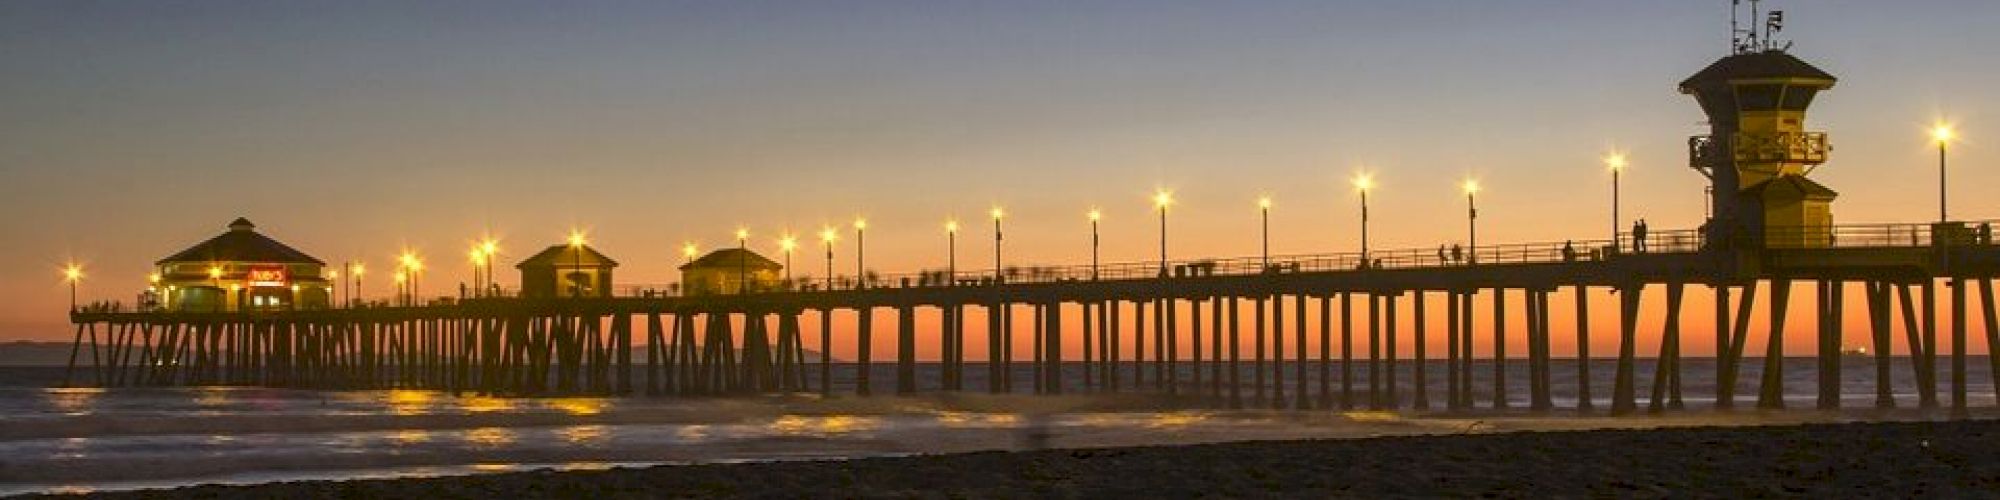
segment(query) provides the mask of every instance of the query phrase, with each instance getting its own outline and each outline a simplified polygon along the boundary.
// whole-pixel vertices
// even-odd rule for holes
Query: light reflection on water
[[[57,388],[48,390],[43,394],[47,404],[55,410],[65,415],[78,416],[91,414],[96,400],[105,390],[101,388]]]
[[[500,427],[482,427],[464,431],[463,440],[477,448],[497,448],[512,444],[518,439],[518,434],[512,429]]]
[[[602,425],[579,425],[559,428],[555,431],[566,443],[574,445],[592,446],[601,444],[609,439],[610,432],[609,427]]]
[[[778,435],[795,436],[816,436],[823,437],[876,430],[882,426],[881,417],[845,415],[818,416],[784,415],[770,422],[765,428]]]
[[[596,415],[605,411],[611,404],[607,398],[580,398],[570,397],[568,398],[551,398],[544,404],[548,407],[559,410],[570,415],[583,416]]]

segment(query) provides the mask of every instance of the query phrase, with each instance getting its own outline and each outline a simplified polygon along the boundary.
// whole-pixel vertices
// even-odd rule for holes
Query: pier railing
[[[1091,281],[1116,281],[1280,274],[1427,269],[1473,266],[1600,262],[1637,254],[1689,254],[1703,251],[1709,244],[1701,230],[1652,231],[1643,238],[1632,232],[1618,233],[1615,246],[1611,239],[1585,239],[1556,242],[1514,243],[1468,247],[1453,245],[1361,251],[1220,258],[1113,262],[1096,265],[1011,265],[996,269],[927,269],[909,273],[820,276],[801,273],[790,279],[751,287],[750,293],[780,293],[846,291],[865,289],[1048,284]],[[1993,244],[1991,227],[1996,220],[1938,223],[1885,223],[1836,225],[1829,228],[1768,227],[1763,234],[1744,236],[1742,241],[1754,247],[1785,249],[1889,248],[1931,247],[1939,243],[1960,246]],[[622,298],[670,298],[684,295],[679,283],[614,285],[610,295]],[[463,300],[519,298],[519,288],[495,287],[464,297],[439,296],[422,299],[421,306],[450,305]],[[393,301],[373,300],[340,304],[341,308],[377,308],[401,306]],[[86,308],[101,311],[135,310],[114,302],[98,302]]]

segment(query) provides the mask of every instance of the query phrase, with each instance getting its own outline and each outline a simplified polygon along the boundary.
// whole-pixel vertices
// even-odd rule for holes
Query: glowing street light
[[[479,245],[478,250],[484,254],[484,270],[484,284],[488,288],[497,290],[492,269],[493,262],[497,257],[497,253],[499,249],[497,241],[491,238],[486,238]]]
[[[796,238],[787,232],[779,241],[781,250],[784,254],[785,284],[787,288],[791,287],[792,279],[792,268],[791,259],[793,252],[797,245]]]
[[[1949,220],[1946,205],[1947,194],[1946,185],[1947,144],[1954,139],[1955,133],[1951,125],[1941,122],[1934,125],[1931,131],[1932,139],[1937,143],[1939,159],[1939,223]]]
[[[567,239],[568,246],[570,246],[573,256],[573,267],[572,272],[573,280],[573,297],[580,298],[584,295],[584,281],[586,277],[583,268],[583,254],[588,242],[585,233],[579,230],[572,229]]]
[[[947,275],[944,286],[954,286],[956,283],[956,235],[959,229],[959,224],[956,219],[948,219],[944,225],[948,240],[948,256]]]
[[[1093,281],[1098,280],[1100,276],[1099,269],[1099,251],[1100,245],[1099,226],[1102,215],[1099,209],[1093,208],[1086,213],[1091,227],[1091,278]]]
[[[1270,268],[1269,256],[1270,228],[1270,211],[1273,204],[1272,197],[1264,196],[1258,199],[1258,206],[1261,218],[1261,262],[1262,268],[1260,272],[1269,272]]]
[[[1004,276],[1001,267],[1002,257],[1002,221],[1005,215],[1004,211],[1001,207],[995,206],[990,211],[990,215],[993,221],[994,234],[994,275],[993,284],[998,285],[1003,282]]]
[[[1619,232],[1622,226],[1622,221],[1619,215],[1620,203],[1619,199],[1620,191],[1620,174],[1628,165],[1626,157],[1622,153],[1614,152],[1604,158],[1604,162],[1612,175],[1612,189],[1613,251],[1620,249]]]
[[[482,269],[486,263],[486,255],[481,247],[475,246],[468,252],[468,262],[470,263],[472,272],[472,284],[474,296],[478,296],[485,287],[482,281]]]
[[[692,263],[695,258],[698,254],[698,246],[692,242],[684,242],[681,248],[684,258],[688,263]]]
[[[422,269],[422,261],[413,252],[406,250],[398,258],[403,273],[407,275],[408,284],[406,288],[407,300],[407,305],[416,305],[420,292],[420,273]]]
[[[745,228],[740,228],[736,230],[735,235],[739,242],[739,271],[738,294],[745,294],[749,292],[749,282],[747,274],[748,255],[747,248],[747,240],[749,236],[749,231]]]
[[[1168,277],[1167,260],[1167,219],[1168,209],[1173,203],[1172,192],[1164,190],[1157,190],[1152,199],[1160,215],[1160,258],[1159,273],[1160,277]]]
[[[1468,243],[1467,264],[1477,264],[1477,253],[1476,224],[1477,214],[1475,197],[1476,193],[1480,191],[1481,187],[1476,180],[1468,178],[1460,185],[1466,196],[1468,211]]]
[[[365,267],[363,263],[356,261],[347,263],[349,279],[352,289],[349,293],[348,300],[353,301],[357,299],[364,298],[362,277],[365,271]]]
[[[834,243],[838,239],[838,234],[832,227],[824,227],[820,233],[820,238],[825,248],[825,254],[826,288],[829,292],[834,289],[834,275],[833,271]]]
[[[1352,182],[1359,195],[1360,207],[1361,258],[1363,267],[1370,266],[1368,230],[1369,215],[1368,204],[1368,194],[1374,187],[1374,182],[1370,174],[1363,173],[1356,176]]]
[[[68,283],[70,290],[70,311],[73,312],[77,311],[77,306],[78,288],[80,281],[83,277],[83,269],[79,264],[69,263],[62,271],[63,278]]]
[[[868,283],[865,268],[865,230],[867,226],[866,219],[858,218],[853,222],[853,226],[856,236],[856,251],[857,259],[856,263],[858,288],[865,288]]]

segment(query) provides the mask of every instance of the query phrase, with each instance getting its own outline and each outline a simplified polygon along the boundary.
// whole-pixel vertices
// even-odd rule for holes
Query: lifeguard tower
[[[1732,11],[1732,54],[1716,61],[1679,84],[1680,92],[1694,96],[1708,118],[1711,134],[1689,138],[1690,166],[1710,179],[1712,216],[1704,228],[1707,245],[1712,249],[1819,248],[1831,246],[1832,215],[1831,204],[1838,193],[1808,178],[1809,173],[1825,162],[1830,149],[1825,132],[1808,131],[1805,126],[1806,111],[1816,94],[1835,85],[1835,77],[1787,53],[1791,43],[1771,39],[1783,26],[1783,11],[1759,12],[1756,0],[1750,0],[1751,19],[1763,18],[1763,22],[1742,30]]]

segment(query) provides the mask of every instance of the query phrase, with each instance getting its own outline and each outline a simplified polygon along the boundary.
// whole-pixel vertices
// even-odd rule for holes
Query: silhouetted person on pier
[[[1562,258],[1564,262],[1574,262],[1576,259],[1576,252],[1573,245],[1573,241],[1567,240],[1561,250]]]
[[[1992,228],[1990,222],[1982,222],[1979,227],[1978,232],[1978,239],[1980,244],[1988,245],[1992,244]]]
[[[1442,244],[1438,247],[1437,256],[1441,265],[1453,263],[1447,258],[1446,247]]]
[[[1637,253],[1643,253],[1647,251],[1646,239],[1647,237],[1647,224],[1643,218],[1636,221],[1633,228],[1634,251]]]
[[[1453,244],[1451,249],[1452,261],[1463,264],[1465,262],[1463,248],[1460,244]]]

